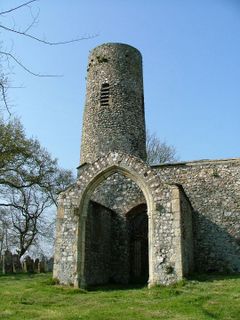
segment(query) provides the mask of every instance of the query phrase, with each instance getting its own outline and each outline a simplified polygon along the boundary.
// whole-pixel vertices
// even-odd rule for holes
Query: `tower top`
[[[134,47],[128,44],[115,42],[110,42],[108,43],[104,43],[94,48],[90,51],[90,54],[94,52],[94,51],[99,49],[102,48],[125,48],[126,51],[127,49],[136,51],[141,55],[140,51]]]

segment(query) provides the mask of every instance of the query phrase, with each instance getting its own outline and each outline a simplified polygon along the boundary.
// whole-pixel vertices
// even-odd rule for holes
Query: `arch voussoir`
[[[84,194],[85,190],[89,188],[93,184],[95,180],[101,181],[102,177],[105,178],[111,174],[115,172],[121,172],[125,174],[134,180],[138,185],[145,186],[144,189],[148,190],[148,194],[154,196],[156,192],[156,186],[160,186],[161,183],[158,177],[150,167],[144,162],[138,158],[134,156],[118,152],[110,152],[105,156],[98,159],[91,165],[87,167],[82,174],[84,178],[79,177],[79,182],[76,182],[81,186],[79,192],[80,194]],[[79,203],[81,202],[80,196]]]

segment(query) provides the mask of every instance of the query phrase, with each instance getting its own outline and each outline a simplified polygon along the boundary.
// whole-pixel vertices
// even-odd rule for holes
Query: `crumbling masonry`
[[[54,267],[54,277],[59,279],[60,283],[77,287],[110,283],[146,282],[150,286],[157,284],[169,284],[180,280],[193,271],[206,272],[240,272],[240,159],[234,159],[210,161],[200,161],[152,166],[146,164],[146,150],[142,66],[141,54],[133,47],[123,44],[110,43],[101,45],[92,51],[89,58],[86,100],[82,135],[81,160],[76,183],[60,194],[58,204]]]

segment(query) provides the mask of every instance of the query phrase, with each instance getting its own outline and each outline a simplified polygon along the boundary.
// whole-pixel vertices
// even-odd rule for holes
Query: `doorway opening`
[[[149,276],[148,239],[148,221],[147,208],[146,204],[140,204],[134,208],[129,211],[126,216],[128,232],[129,259],[129,283],[147,283]]]
[[[126,176],[121,172],[115,172],[102,181],[92,192],[88,205],[86,223],[84,246],[85,250],[84,271],[84,276],[87,286],[103,285],[112,283],[119,284],[127,284],[131,283],[138,284],[147,284],[149,276],[149,269],[148,230],[148,218],[146,200],[140,187],[130,178]]]

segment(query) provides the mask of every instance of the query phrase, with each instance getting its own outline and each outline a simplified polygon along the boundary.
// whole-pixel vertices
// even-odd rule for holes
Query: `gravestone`
[[[54,260],[52,256],[51,258],[47,260],[47,272],[52,272],[53,270],[53,266]]]
[[[12,257],[13,272],[16,273],[18,273],[22,271],[22,264],[21,264],[19,256],[16,254],[15,253]]]
[[[24,266],[24,272],[28,272],[33,273],[34,271],[34,263],[33,258],[32,260],[30,256],[26,256],[23,264]]]
[[[37,259],[39,258],[35,259],[34,264],[34,271],[35,273],[39,273],[40,272],[39,267],[39,259]]]
[[[44,256],[43,256],[39,263],[39,272],[42,273],[46,272],[46,260]]]
[[[3,274],[12,273],[13,271],[13,262],[12,253],[8,250],[6,250],[3,256]]]

